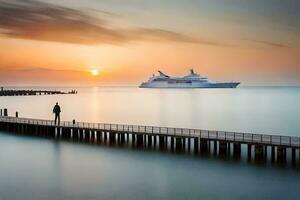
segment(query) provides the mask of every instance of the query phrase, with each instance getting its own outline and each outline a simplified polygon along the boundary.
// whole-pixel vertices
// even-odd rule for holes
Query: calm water
[[[300,170],[288,168],[269,166],[259,166],[243,162],[223,161],[218,159],[187,155],[178,155],[152,151],[141,151],[103,146],[53,141],[44,139],[16,136],[0,132],[0,199],[105,199],[242,199],[297,199],[300,194]],[[17,97],[0,97],[0,107],[8,107],[10,114],[19,111],[19,116],[49,119],[53,117],[51,112],[53,105],[57,100],[61,104],[63,112],[62,117],[66,120],[71,120],[131,124],[139,124],[238,131],[292,135],[300,135],[300,104],[300,88],[241,88],[234,90],[169,90],[141,89],[126,87],[106,87],[104,88],[80,88],[78,95]]]

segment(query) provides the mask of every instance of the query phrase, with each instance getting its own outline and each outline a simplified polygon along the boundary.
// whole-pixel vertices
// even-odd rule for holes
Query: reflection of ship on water
[[[183,77],[171,77],[167,75],[160,71],[158,76],[153,75],[148,81],[141,84],[140,87],[143,88],[235,88],[241,83],[237,82],[221,82],[219,83],[208,79],[208,78],[201,76],[195,72],[191,68],[190,73],[190,74]]]

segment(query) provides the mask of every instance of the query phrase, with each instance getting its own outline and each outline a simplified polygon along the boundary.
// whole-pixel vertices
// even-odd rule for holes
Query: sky
[[[244,85],[300,85],[300,0],[159,0],[25,0],[0,0],[0,85],[65,85],[138,84],[147,79],[159,70],[173,76],[184,76],[192,68],[202,75],[217,81],[240,81]]]

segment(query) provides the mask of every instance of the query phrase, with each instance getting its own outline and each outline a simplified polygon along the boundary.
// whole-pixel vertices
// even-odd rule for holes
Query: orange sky
[[[201,74],[218,81],[240,81],[245,85],[261,84],[266,85],[298,85],[300,81],[300,47],[299,36],[294,31],[282,30],[277,27],[280,25],[285,26],[284,21],[279,24],[267,24],[268,20],[261,22],[265,25],[261,28],[250,25],[244,26],[231,20],[223,21],[229,26],[220,25],[220,19],[213,18],[212,24],[207,21],[197,21],[188,14],[182,16],[190,25],[185,25],[179,20],[174,20],[166,27],[162,27],[167,16],[162,16],[161,24],[157,21],[150,27],[152,20],[148,17],[144,19],[147,28],[141,22],[132,20],[128,16],[125,21],[120,20],[102,13],[100,17],[89,19],[92,15],[82,13],[80,7],[70,10],[63,5],[57,5],[45,3],[38,5],[40,9],[45,9],[49,12],[48,17],[54,20],[46,20],[32,17],[41,10],[36,10],[29,5],[19,13],[18,0],[15,9],[3,14],[11,23],[0,22],[0,45],[0,84],[4,85],[25,84],[41,85],[85,84],[89,85],[106,84],[137,84],[145,80],[159,69],[171,75],[180,76],[186,74],[191,67]],[[92,69],[98,69],[100,73],[96,78],[88,72]],[[30,24],[20,23],[20,17],[31,19]],[[113,12],[122,12],[122,7]],[[14,12],[24,16],[16,17]],[[57,14],[62,16],[56,18]],[[73,17],[71,21],[69,16]],[[190,27],[193,23],[194,27]]]

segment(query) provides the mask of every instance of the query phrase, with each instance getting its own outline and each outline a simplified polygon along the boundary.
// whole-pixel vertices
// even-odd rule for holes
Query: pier
[[[263,163],[267,162],[285,164],[289,161],[294,167],[300,164],[300,137],[273,135],[229,132],[194,129],[147,126],[97,123],[89,123],[70,121],[61,122],[57,127],[52,120],[31,119],[7,116],[7,110],[1,110],[0,123],[0,130],[22,135],[26,135],[56,139],[57,140],[65,140],[83,142],[87,142],[125,146],[129,145],[134,148],[141,149],[156,149],[165,151],[184,152],[192,154],[220,156],[222,158],[228,158],[239,159],[244,155],[248,161],[253,161]],[[241,153],[244,149],[244,154]]]
[[[43,95],[50,95],[67,94],[77,94],[77,92],[76,90],[72,90],[68,92],[65,92],[53,90],[7,90],[2,87],[1,86],[0,95],[1,96],[26,96]]]

